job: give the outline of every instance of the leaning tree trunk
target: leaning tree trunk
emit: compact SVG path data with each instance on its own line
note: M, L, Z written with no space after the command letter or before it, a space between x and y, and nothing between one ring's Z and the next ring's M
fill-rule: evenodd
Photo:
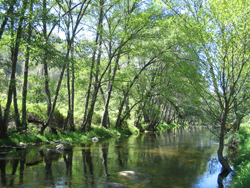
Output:
M110 82L109 80L107 91L105 103L104 111L102 116L101 125L102 126L107 128L108 124L107 126L108 120L108 109L111 96L113 84L115 78L116 72L118 68L121 51L121 48L119 48L119 50L117 58L115 63L115 67L114 67L112 76Z
M225 134L226 128L226 121L227 117L227 113L226 111L223 115L222 120L220 133L219 140L219 147L217 153L219 161L223 167L223 169L229 171L229 172L232 171L232 170L228 162L227 158L223 157L224 141ZM228 108L224 109L227 110L227 109Z

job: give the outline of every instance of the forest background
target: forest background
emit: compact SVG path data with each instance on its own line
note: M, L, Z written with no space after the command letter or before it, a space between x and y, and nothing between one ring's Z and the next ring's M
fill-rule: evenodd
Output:
M218 125L221 129L217 132L210 130L218 136L220 143L218 151L218 158L225 169L232 170L223 155L224 141L226 135L232 134L238 130L243 119L249 115L249 59L250 55L249 50L249 13L250 3L245 0L230 1L212 0L201 1L197 0L169 1L107 0L58 0L54 1L44 0L1 0L0 9L0 91L0 138L7 138L13 130L21 134L38 133L42 135L47 131L57 134L71 133L75 132L86 133L97 127L106 130L111 128L117 130L125 130L135 133L146 129L155 130L161 126L174 125L189 125L193 124Z

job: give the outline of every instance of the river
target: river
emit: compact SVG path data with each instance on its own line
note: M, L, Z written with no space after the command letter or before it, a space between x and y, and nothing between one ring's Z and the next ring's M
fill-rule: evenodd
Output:
M0 187L25 187L38 188L51 187L62 188L66 187L97 188L112 187L153 188L159 188L163 187L176 188L217 188L217 177L221 170L221 166L218 162L216 152L218 147L216 139L209 131L204 128L198 129L186 130L180 129L173 131L168 131L161 133L144 133L137 136L122 136L118 138L103 138L95 143L64 145L68 149L64 151L59 151L55 150L56 143L47 145L37 146L30 146L25 149L14 149L8 150L0 148L0 158L1 178ZM231 174L224 181L224 187L230 187Z

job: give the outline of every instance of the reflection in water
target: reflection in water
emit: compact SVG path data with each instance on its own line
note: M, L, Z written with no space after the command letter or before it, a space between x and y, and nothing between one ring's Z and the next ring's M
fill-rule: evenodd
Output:
M7 183L6 176L6 160L4 160L5 155L3 155L5 154L1 155L0 163L1 175L1 184L2 186L6 186L6 181Z
M101 144L102 156L102 164L104 171L104 175L105 179L109 180L108 179L108 175L109 177L108 170L107 162L108 150L109 144L107 143L103 143Z
M224 187L229 187L230 179L224 171L220 172L221 166L217 159L216 152L218 146L214 144L213 135L205 130L192 129L186 130L179 128L180 129L166 131L166 133L152 133L142 134L137 137L133 136L107 139L100 139L98 143L93 143L77 145L64 151L56 151L54 145L44 146L47 149L41 149L34 147L29 148L23 151L17 151L14 149L11 151L0 150L0 164L1 176L0 187L91 187L123 186L136 188L139 187L194 187L203 188L218 187L217 178L220 186L223 180Z
M82 147L83 145L84 149L82 149L83 165L83 169L84 169L86 179L88 180L89 175L87 174L90 174L90 181L91 187L95 187L94 184L95 186L94 176L94 172L92 160L91 153L91 149L90 145L87 146L86 144L82 144ZM85 181L85 184L87 188L88 186L88 181ZM87 173L87 166L89 170Z
M66 153L65 151L63 154L64 161L66 166L66 176L69 180L64 183L69 186L70 187L71 187L72 171L73 154L73 151L71 147L69 150L68 148Z

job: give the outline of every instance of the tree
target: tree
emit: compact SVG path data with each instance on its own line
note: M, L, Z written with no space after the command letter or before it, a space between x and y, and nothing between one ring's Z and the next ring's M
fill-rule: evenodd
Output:
M72 9L78 7L79 5L79 10L76 17L75 23L72 23L72 29L71 33L67 33L66 35L67 43L67 51L64 60L60 75L59 81L58 81L56 89L54 98L53 103L49 112L48 117L40 132L43 133L46 127L50 125L53 129L54 127L51 126L50 123L52 120L55 109L58 96L65 70L67 68L68 62L70 58L69 58L72 48L73 43L76 36L79 31L79 26L81 22L82 18L83 18L87 11L87 9L91 1L92 0L88 0L86 1L81 1L80 3L76 3L76 5L72 8L70 7L67 8L71 8L63 15L68 14L70 14L72 10ZM61 6L59 2L59 6ZM69 32L68 30L65 31Z
M165 3L175 14L179 16L179 20L180 28L187 40L181 40L182 44L187 49L192 50L195 58L199 58L200 64L202 67L202 73L210 85L210 87L196 87L196 84L194 88L200 95L206 104L206 108L203 108L205 112L213 116L213 120L220 125L220 130L218 135L219 139L218 158L224 169L230 171L231 169L226 158L223 157L224 141L226 133L226 124L228 123L230 113L232 113L236 106L239 107L249 99L249 92L243 94L244 90L249 87L248 78L250 74L249 49L248 35L249 31L249 12L250 4L246 1L228 1L210 0L205 3L202 1L193 1L192 0L182 2L175 6L167 1Z
M15 112L15 119L18 127L21 127L20 118L17 105L16 82L16 71L18 56L20 46L21 42L21 39L23 31L23 23L25 18L25 14L27 7L28 2L25 0L22 4L20 12L18 12L19 17L16 21L14 17L11 18L11 26L10 30L12 39L11 40L11 76L8 89L8 93L6 106L4 111L4 115L2 118L1 130L1 134L0 137L2 138L6 138L7 136L7 130L9 114L10 106L12 101L12 97L13 97ZM17 29L15 26L13 25L17 25Z

